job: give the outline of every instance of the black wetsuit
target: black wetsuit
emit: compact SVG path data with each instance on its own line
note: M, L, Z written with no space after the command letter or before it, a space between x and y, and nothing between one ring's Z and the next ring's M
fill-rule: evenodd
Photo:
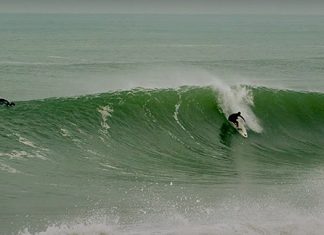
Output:
M3 104L7 106L7 107L9 106L13 106L16 104L12 102L9 102L8 100L1 98L0 99L0 105L4 105Z
M232 121L238 128L238 120L237 122L238 117L241 117L245 122L245 120L240 114L240 112L232 114L228 117L228 119L231 123Z

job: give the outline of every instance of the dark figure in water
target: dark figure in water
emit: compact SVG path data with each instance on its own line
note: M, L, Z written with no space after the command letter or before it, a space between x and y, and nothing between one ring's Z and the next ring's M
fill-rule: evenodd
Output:
M245 119L241 116L241 112L236 113L232 114L231 114L228 118L229 121L233 123L238 127L240 126L238 126L238 122L237 120L239 117L243 119L245 122Z
M1 98L0 99L0 105L6 105L7 107L11 106L15 106L15 103L13 102L9 102L8 100Z

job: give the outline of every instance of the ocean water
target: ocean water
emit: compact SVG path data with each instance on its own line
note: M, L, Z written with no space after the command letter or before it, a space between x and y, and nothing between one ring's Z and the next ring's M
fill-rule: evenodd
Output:
M191 15L43 14L0 14L0 95L17 103L13 108L0 107L0 234L39 235L76 234L322 234L324 230L324 49L324 16ZM226 121L228 114L241 111L246 120L249 138L242 138Z

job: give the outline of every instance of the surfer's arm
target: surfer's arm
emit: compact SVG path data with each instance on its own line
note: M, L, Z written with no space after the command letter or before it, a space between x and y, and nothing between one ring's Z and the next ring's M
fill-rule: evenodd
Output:
M239 117L241 117L244 121L245 123L245 119L240 115Z

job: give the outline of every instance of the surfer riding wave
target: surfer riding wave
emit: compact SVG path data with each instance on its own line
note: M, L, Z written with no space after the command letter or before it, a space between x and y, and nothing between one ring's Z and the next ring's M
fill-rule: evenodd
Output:
M228 119L230 122L234 123L237 127L238 129L239 127L238 119L239 117L242 118L245 122L245 119L241 116L241 112L237 112L239 113L234 113L229 116Z
M9 102L8 100L1 98L0 99L0 105L6 105L7 107L11 106L15 106L15 103L13 102Z

